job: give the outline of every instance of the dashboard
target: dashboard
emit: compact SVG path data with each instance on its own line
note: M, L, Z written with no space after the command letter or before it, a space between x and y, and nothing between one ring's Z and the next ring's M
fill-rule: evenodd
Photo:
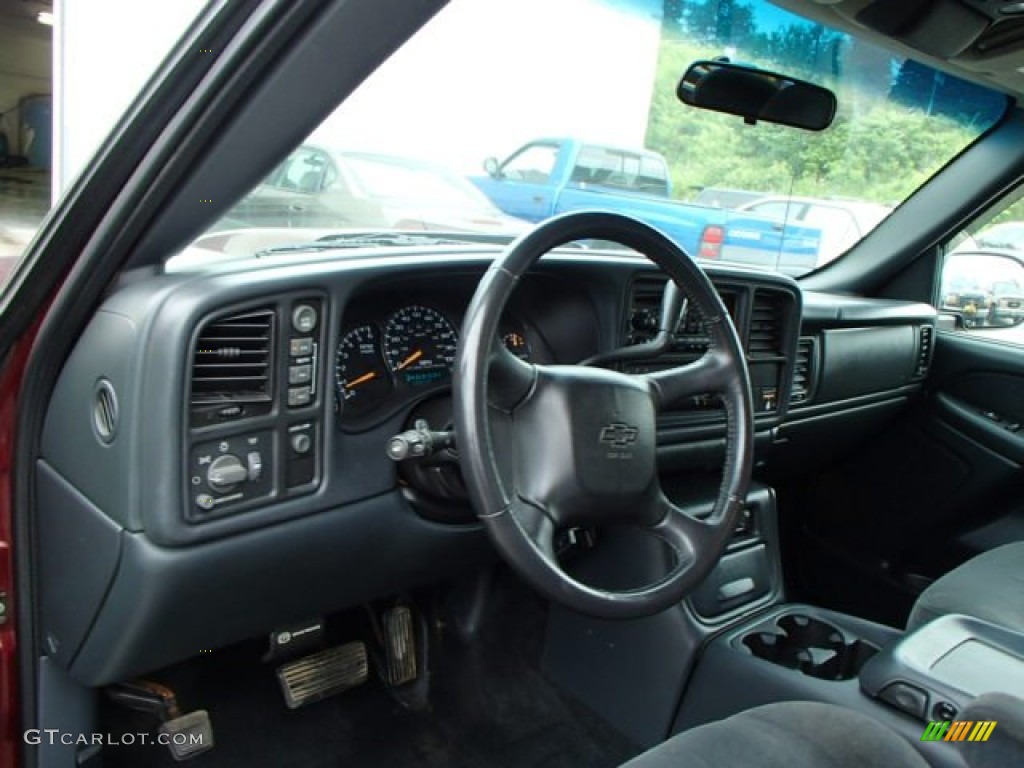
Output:
M453 449L429 462L392 462L385 450L390 439L423 421L435 430L450 429L453 367L465 310L496 249L482 245L438 250L412 248L239 260L125 281L98 310L66 363L50 401L37 468L42 616L50 655L76 679L91 686L112 682L272 628L451 576L493 557L467 500ZM903 410L920 389L930 362L935 312L928 306L806 293L784 276L713 265L707 269L744 343L753 389L758 472L802 471L851 446ZM667 279L647 261L619 252L576 251L548 255L521 281L506 309L495 343L534 363L576 365L588 361L635 373L686 364L708 349L703 320L695 310L682 311L669 348L653 358L609 354L651 340ZM715 397L698 395L658 418L659 461L665 474L717 471L726 425Z

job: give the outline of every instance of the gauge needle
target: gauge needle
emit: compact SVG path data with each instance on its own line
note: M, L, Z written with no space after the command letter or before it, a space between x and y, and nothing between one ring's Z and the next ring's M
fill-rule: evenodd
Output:
M377 374L374 371L370 371L352 381L346 383L344 388L350 389L369 381L375 378Z
M396 371L402 370L418 360L423 356L423 350L417 350L411 354L396 367Z

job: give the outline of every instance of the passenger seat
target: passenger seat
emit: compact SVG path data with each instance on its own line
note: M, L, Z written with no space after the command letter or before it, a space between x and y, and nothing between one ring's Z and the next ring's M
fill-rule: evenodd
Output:
M940 616L948 614L964 614L1024 634L1024 540L1002 546L976 556L931 584L917 599L908 620L907 629L912 630Z

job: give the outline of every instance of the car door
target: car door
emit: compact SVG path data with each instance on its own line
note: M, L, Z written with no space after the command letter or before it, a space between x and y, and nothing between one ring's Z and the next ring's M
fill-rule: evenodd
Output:
M995 283L1024 285L1024 263L1018 255L978 245L972 237L956 248L957 237L943 246L935 260L932 304L939 314L935 332L927 331L919 340L922 360L932 359L925 392L899 419L873 436L867 446L814 478L803 478L807 535L825 554L804 565L805 587L831 593L843 607L894 624L901 624L919 593L940 576L979 553L1024 538L1024 312L1013 313L992 302ZM1014 204L1019 192L966 227L969 234L980 232L994 218L1010 216L1024 220L1024 205Z
M556 189L555 170L559 160L560 144L552 142L534 142L523 147L504 161L500 167L499 177L478 180L481 188L498 207L507 214L533 222L537 222L551 215Z
M263 102L262 113L250 120L240 119L235 107L249 99L268 60L305 58L303 73L313 70L309 57L326 48L322 42L303 50L288 49L296 28L323 11L322 4L298 0L259 7L259 24L252 24L257 2L210 3L203 8L130 105L44 218L36 216L26 235L14 240L6 226L0 233L8 268L0 284L0 766L76 765L76 745L59 741L55 744L25 739L26 730L57 723L81 735L95 728L80 697L52 685L55 677L46 675L47 651L38 632L37 559L32 532L40 522L34 482L42 423L54 382L79 334L117 275L144 252L167 254L184 246L203 226L212 226L247 189L269 174L293 140L278 142L267 125L282 123L280 104ZM209 151L236 131L259 125L250 136L267 162L223 167L198 184L193 177L203 165L235 155L231 150ZM363 76L341 72L332 75L332 105ZM298 93L305 82L295 75L282 91ZM154 248L136 248L144 236L161 242ZM180 213L188 223L183 226L166 220ZM0 194L0 213L13 209Z

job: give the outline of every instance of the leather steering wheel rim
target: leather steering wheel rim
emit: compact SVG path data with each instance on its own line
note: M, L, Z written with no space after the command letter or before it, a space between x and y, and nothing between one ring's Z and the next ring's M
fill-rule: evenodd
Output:
M501 556L531 585L548 598L580 612L602 618L631 618L652 615L680 602L712 569L727 545L749 486L753 455L753 412L750 382L744 352L731 318L707 275L681 248L651 226L621 214L583 211L548 219L509 245L484 274L467 311L459 343L453 391L455 425L462 471L476 513ZM521 361L496 342L502 313L516 284L541 257L556 247L585 238L617 242L644 254L677 283L704 318L710 341L708 352L693 364L641 376L575 366L541 366ZM655 412L691 395L714 393L722 399L726 418L725 458L719 490L710 516L699 520L666 498L657 481ZM676 565L656 583L626 591L603 590L576 581L559 566L552 546L557 529L566 525L635 524L664 539L675 553Z

